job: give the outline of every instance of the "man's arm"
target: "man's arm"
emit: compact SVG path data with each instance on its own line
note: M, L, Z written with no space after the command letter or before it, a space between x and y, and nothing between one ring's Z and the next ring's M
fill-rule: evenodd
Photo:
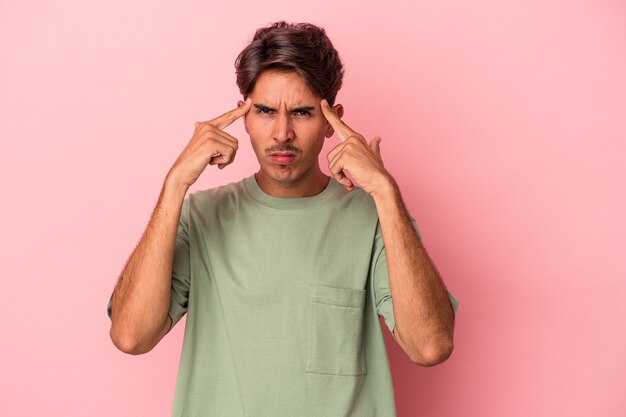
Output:
M411 222L397 186L390 175L381 182L380 189L372 194L376 204L386 252L390 288L395 322L394 335L398 343L413 362L425 366L431 366L442 362L448 358L453 348L454 313L447 290L421 243Z
M126 353L139 354L149 352L169 330L169 318L168 313L171 294L171 274L176 235L183 201L188 187L166 180L148 226L136 248L131 255L119 279L113 294L111 308L111 317L112 321L110 335L114 345Z
M368 144L363 136L352 129L340 119L343 109L335 113L325 100L321 100L321 109L328 122L341 139L341 143L330 151L327 156L330 172L337 181L350 191L357 185L373 197L376 205L385 246L389 275L389 280L395 323L394 336L401 347L414 363L426 366L438 364L449 356L453 348L453 336L454 322L453 309L445 287L422 245L412 225L398 188L392 177L384 167L380 151L380 138L376 137Z
M233 162L239 141L222 130L250 110L250 100L239 103L238 107L210 121L197 123L193 136L168 173L148 226L139 243L131 255L116 285L111 302L111 326L110 335L113 342L119 349L127 353L137 354L149 352L169 331L172 321L168 314L171 298L172 270L177 231L186 192L208 165L217 165L220 169Z

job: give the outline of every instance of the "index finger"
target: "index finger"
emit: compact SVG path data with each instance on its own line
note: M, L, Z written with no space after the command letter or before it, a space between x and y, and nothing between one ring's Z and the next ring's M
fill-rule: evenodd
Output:
M221 130L225 128L242 116L247 113L251 106L251 100L252 99L248 98L243 105L236 108L223 114L212 120L207 122L216 128Z
M359 138L363 138L360 134L352 129L344 122L339 118L331 108L325 98L321 102L321 106L322 112L328 121L337 133L340 138L341 142L345 141L348 137L355 136Z

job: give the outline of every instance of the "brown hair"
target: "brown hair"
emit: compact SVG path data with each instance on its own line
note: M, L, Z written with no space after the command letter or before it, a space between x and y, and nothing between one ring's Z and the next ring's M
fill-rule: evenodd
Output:
M308 23L302 23L292 24L281 21L257 30L252 41L238 56L235 62L237 84L245 100L254 88L257 78L265 71L270 70L296 73L302 77L314 94L326 99L331 107L342 84L343 72L343 66L338 53L327 36L324 29Z

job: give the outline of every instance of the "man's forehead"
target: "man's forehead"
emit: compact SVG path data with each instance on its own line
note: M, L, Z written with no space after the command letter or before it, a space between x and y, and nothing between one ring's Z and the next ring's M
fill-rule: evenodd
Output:
M271 107L287 106L288 107L307 107L319 105L320 99L314 94L304 80L298 74L292 73L285 73L272 71L268 71L261 74L250 96L253 100L253 104L262 104Z

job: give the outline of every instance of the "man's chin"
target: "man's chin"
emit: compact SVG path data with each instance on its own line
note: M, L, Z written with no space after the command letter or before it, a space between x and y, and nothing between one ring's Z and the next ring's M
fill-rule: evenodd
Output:
M309 176L314 175L314 171L313 167L307 169L299 164L279 165L281 164L268 164L266 165L261 165L261 175L268 180L273 182L282 184L284 186L288 187L306 182Z
M262 175L276 182L287 183L291 183L295 182L299 179L301 175L298 170L293 167L289 165L273 165L269 169L263 170L262 168Z

